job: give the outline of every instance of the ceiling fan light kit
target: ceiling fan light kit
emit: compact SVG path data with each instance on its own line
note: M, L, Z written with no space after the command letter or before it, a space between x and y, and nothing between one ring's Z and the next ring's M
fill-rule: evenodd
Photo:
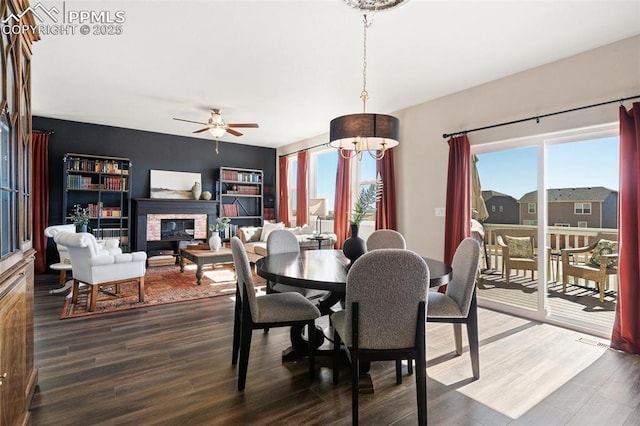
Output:
M226 123L221 114L219 109L212 109L211 116L206 123L183 119L178 118L174 118L174 120L204 125L208 126L192 132L195 133L201 133L207 131L214 137L217 139L228 133L238 137L244 135L232 128L257 128L260 126L255 123Z
M391 115L366 113L366 103L369 97L366 87L367 55L367 29L371 25L365 12L363 17L364 36L363 49L363 87L360 97L363 104L363 112L358 114L351 114L334 118L330 123L330 146L338 150L343 158L351 158L356 157L360 159L365 151L378 161L383 158L387 150L399 145L399 136L400 124L399 119ZM372 11L387 10L403 3L408 0L343 0L350 6L363 11Z

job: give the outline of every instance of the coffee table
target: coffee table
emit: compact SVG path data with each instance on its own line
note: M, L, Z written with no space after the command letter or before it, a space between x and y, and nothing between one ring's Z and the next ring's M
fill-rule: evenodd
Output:
M204 264L228 263L233 261L232 250L228 248L220 248L218 251L185 249L180 249L180 271L184 273L185 259L189 260L197 265L196 275L197 281L197 285L201 285L203 273L202 269Z

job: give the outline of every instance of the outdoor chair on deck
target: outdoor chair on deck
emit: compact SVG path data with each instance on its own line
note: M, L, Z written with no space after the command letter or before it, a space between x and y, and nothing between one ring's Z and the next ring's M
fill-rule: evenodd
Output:
M426 425L426 347L425 326L429 280L429 270L425 261L413 251L393 249L380 249L363 254L351 267L347 276L345 309L330 315L334 331L333 381L337 385L339 378L339 368L341 341L352 363L352 424L358 424L358 404L360 363L391 360L400 361L405 359L416 360L416 376L418 424Z
M67 247L73 268L73 290L72 303L77 303L79 287L81 283L91 287L91 292L88 304L88 311L95 311L98 293L100 287L115 286L115 292L119 294L119 284L123 282L137 281L139 289L139 301L144 302L144 281L146 257L146 252L111 254L101 248L93 235L89 233L79 233L59 232L53 237L56 243Z
M237 280L232 357L232 365L237 364L239 356L240 362L237 388L240 392L245 388L252 334L253 329L259 329L297 325L307 325L309 334L309 375L312 379L315 373L314 356L315 329L314 320L320 316L319 309L299 293L294 292L267 294L260 296L256 296L255 288L248 258L244 247L239 237L232 237L231 242L232 253L237 275Z
M536 244L537 234L537 230L533 229L505 229L501 230L496 230L496 243L501 248L502 256L502 273L506 278L506 284L510 283L511 270L527 270L531 271L531 279L534 280L534 271L538 270L537 261L538 245Z
M584 247L569 249L562 249L561 251L563 278L563 292L565 294L569 276L595 281L599 293L599 298L600 302L604 301L606 281L608 276L617 274L618 242L616 233L599 233L590 245Z

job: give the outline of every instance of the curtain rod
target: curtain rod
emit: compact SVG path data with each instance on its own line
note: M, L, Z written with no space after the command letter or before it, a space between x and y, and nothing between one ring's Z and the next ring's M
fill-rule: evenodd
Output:
M41 130L33 129L32 128L32 132L35 133L45 133L50 135L55 133L54 132L54 131Z
M450 133L445 133L441 136L446 139L453 136L456 136L473 132L483 130L515 124L527 121L536 120L537 123L542 118L543 118L576 111L596 107L613 103L622 102L633 99L640 98L640 95L628 97L579 107L556 112L526 118L482 127Z
M326 143L322 143L322 144L315 145L307 148L303 148L296 151L285 154L279 155L278 158L284 157L299 153L300 152L306 151L323 146L327 146L330 144Z

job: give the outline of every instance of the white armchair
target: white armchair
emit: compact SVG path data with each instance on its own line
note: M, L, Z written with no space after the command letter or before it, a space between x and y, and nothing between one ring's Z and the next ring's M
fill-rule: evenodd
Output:
M91 286L91 295L89 299L89 311L95 310L99 287L116 285L116 294L119 290L119 283L137 280L139 287L139 301L144 302L144 277L146 270L146 252L108 254L110 253L101 249L94 236L89 233L80 233L58 232L54 237L54 241L58 244L66 246L73 266L73 293L72 302L77 303L79 284L82 283Z

